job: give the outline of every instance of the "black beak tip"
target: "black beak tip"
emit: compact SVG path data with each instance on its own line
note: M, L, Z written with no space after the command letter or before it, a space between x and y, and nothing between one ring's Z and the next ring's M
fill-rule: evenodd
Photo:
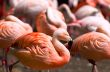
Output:
M68 50L71 50L71 48L73 41L71 39L68 43Z

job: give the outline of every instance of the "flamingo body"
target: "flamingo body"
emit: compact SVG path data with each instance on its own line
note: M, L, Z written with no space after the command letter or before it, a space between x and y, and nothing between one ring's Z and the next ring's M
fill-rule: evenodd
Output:
M51 36L53 35L54 31L58 29L58 28L62 28L66 30L67 28L67 26L65 22L64 23L64 18L62 13L59 11L55 9L49 8L48 8L46 12L44 11L39 14L36 18L36 27L38 32L42 32ZM56 13L54 15L51 13ZM50 20L49 18L50 16Z
M4 22L3 21L1 25L0 23L0 48L5 48L10 47L10 45L14 43L16 39L22 35L27 33L25 29L21 26L18 24L15 23L17 22L5 21Z
M28 25L16 18L16 17L10 15L5 18L6 19L0 20L0 48L5 48L9 47L14 43L16 39L25 34L30 33L32 32L32 28Z
M44 69L48 69L57 68L62 66L66 64L70 59L70 54L66 47L60 42L59 43L58 39L69 41L71 38L67 35L66 35L64 30L63 29L59 29L58 28L57 33L56 30L52 38L49 36L43 33L37 32L30 33L26 35L22 36L18 39L14 45L15 49L13 52L13 53L24 65L29 67L33 69L40 69L40 70ZM63 31L64 33L64 34L62 33ZM58 31L59 30L59 33Z
M105 19L98 17L92 16L88 16L90 17L86 17L80 20L73 24L68 24L68 27L71 27L73 29L74 33L77 33L77 35L74 34L74 38L76 38L78 36L88 32L94 31L98 30L96 31L101 32L107 35L108 36L110 36L109 33L110 35L109 31L110 27L110 23ZM73 33L72 32L72 34L73 34Z
M77 19L82 19L88 16L98 16L102 18L104 18L104 17L101 12L102 11L100 11L96 8L89 5L85 5L81 7L75 12L75 14Z
M90 59L95 61L99 61L105 59L110 59L110 38L104 34L103 33L93 32L89 32L91 33L87 33L80 36L74 40L72 45L71 54L74 55L79 54L86 59Z

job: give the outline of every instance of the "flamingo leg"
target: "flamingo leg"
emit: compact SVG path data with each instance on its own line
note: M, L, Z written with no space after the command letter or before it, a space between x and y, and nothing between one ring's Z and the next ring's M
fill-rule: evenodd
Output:
M3 57L2 62L3 68L3 72L9 72L8 67L7 58L7 54L5 49L3 49Z
M9 72L12 72L13 66L21 61L18 61L20 60L17 61L14 63L10 65L9 66Z
M90 59L88 61L93 65L92 70L92 72L99 72L95 61Z

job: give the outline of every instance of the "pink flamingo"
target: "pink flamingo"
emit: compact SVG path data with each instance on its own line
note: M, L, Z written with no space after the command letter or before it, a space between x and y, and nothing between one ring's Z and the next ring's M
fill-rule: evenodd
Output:
M93 64L93 68L92 72L98 72L96 65L96 63L94 62L100 61L106 59L110 59L110 38L104 34L103 33L95 32L90 32L85 34L84 34L80 36L73 40L72 46L70 50L72 56L74 56L78 54L80 54L80 56L86 59L91 63Z
M31 24L31 25L36 32L35 27L35 19L36 15L37 15L41 12L45 10L50 6L53 8L57 8L55 7L56 5L55 6L56 2L55 4L51 4L55 2L56 1L48 0L30 0L32 1L28 0L11 0L10 4L11 3L13 7L13 15L14 15L21 18L22 20L30 24Z
M5 19L5 20L10 21L17 22L17 24L22 25L20 26L24 27L25 30L30 33L31 32L33 32L32 28L29 24L22 21L16 17L12 15L8 15Z
M68 50L59 40L59 39L61 40L70 41L71 39L72 38L68 35L69 34L65 32L65 29L60 28L58 29L54 32L52 39L50 36L49 36L43 33L37 32L30 33L26 35L22 36L15 41L17 42L13 45L14 49L12 49L13 53L22 63L23 64L26 66L27 66L33 69L43 70L44 69L51 69L60 67L64 65L69 62L70 58L70 54Z
M79 33L76 35L74 34L74 38L76 38L77 36L84 34L84 33L91 32L91 31L96 31L97 28L99 28L99 30L98 31L101 32L102 29L107 35L110 36L109 28L110 29L110 23L106 19L100 17L96 17L96 16L89 16L77 21L76 23L73 23L73 24L68 24L68 27L72 27L74 32L76 32ZM100 27L100 28L99 28Z
M65 22L64 23L64 18L61 12L57 10L50 7L49 6L47 10L40 13L36 18L36 27L38 32L42 32L51 36L53 35L54 31L55 31L59 28L61 28L65 29L65 32L67 30L67 26Z
M8 72L7 61L7 57L8 49L16 40L18 38L21 36L26 34L32 32L32 28L30 32L30 30L27 30L21 25L17 22L11 20L9 16L8 17L4 18L6 19L0 20L0 48L3 49L4 53L3 51L3 58L4 56L3 61L6 63L4 64L3 62L3 65L4 71Z
M28 32L20 25L16 22L4 20L2 20L0 24L0 48L5 48L9 47L14 43L16 39L22 35L26 34L27 33L31 33L29 32ZM32 32L32 31L31 30L31 32Z

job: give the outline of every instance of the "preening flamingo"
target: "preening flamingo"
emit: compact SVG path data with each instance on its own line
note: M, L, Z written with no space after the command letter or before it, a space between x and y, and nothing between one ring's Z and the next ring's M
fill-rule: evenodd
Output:
M22 63L23 64L26 66L27 66L33 69L39 69L37 70L48 69L57 68L62 66L69 62L70 58L70 54L68 50L59 40L59 39L61 40L70 41L71 39L71 38L65 31L65 29L60 28L58 29L54 32L52 39L50 36L49 36L43 33L37 32L30 33L26 35L22 36L19 38L18 38L16 42L13 46L14 47L16 47L12 50L13 52L13 53Z
M40 12L45 11L50 5L52 8L56 8L55 5L56 7L56 2L55 4L51 4L55 2L56 1L48 0L30 0L32 1L28 0L12 0L13 5L15 2L15 7L13 7L14 11L13 10L13 15L15 15L15 16L23 18L25 22L29 23L33 28L34 31L36 31L35 25L35 21L36 15L38 15Z
M75 12L76 19L77 18L78 19L82 19L88 16L98 16L104 18L103 13L102 15L101 11L96 8L89 5L85 5L81 7Z
M63 4L61 5L60 5L58 9L63 13L65 20L66 23L70 23L76 21L76 17L75 16L71 11L68 5L67 4Z
M95 32L91 32L84 34L80 36L73 40L73 42L72 46L70 50L72 56L74 56L78 54L82 57L88 60L89 60L89 62L93 64L93 72L99 72L95 70L96 66L96 63L94 62L100 61L106 59L110 59L110 38L104 34L103 33Z
M86 17L80 20L73 24L68 24L68 27L72 27L74 32L77 32L79 34L77 35L74 34L74 38L75 38L80 35L88 32L95 31L96 31L97 28L99 28L98 31L101 32L102 31L106 33L104 34L108 34L106 35L110 36L109 30L110 28L110 24L106 19L99 17L93 16L90 16Z
M26 20L24 21L28 23L33 27L33 30L37 30L35 28L35 19L36 15L37 15L42 11L46 10L48 8L49 4L47 0L19 0L21 1L17 0L14 2L18 4L14 5L16 6L12 8L15 9L13 11L13 15L17 17L20 17ZM11 0L13 1L15 0Z
M40 13L36 18L36 27L38 32L42 32L51 36L53 35L54 31L55 31L59 28L61 28L65 29L65 32L67 30L67 26L65 22L64 23L64 18L61 12L57 10L50 7L49 6L47 10Z

